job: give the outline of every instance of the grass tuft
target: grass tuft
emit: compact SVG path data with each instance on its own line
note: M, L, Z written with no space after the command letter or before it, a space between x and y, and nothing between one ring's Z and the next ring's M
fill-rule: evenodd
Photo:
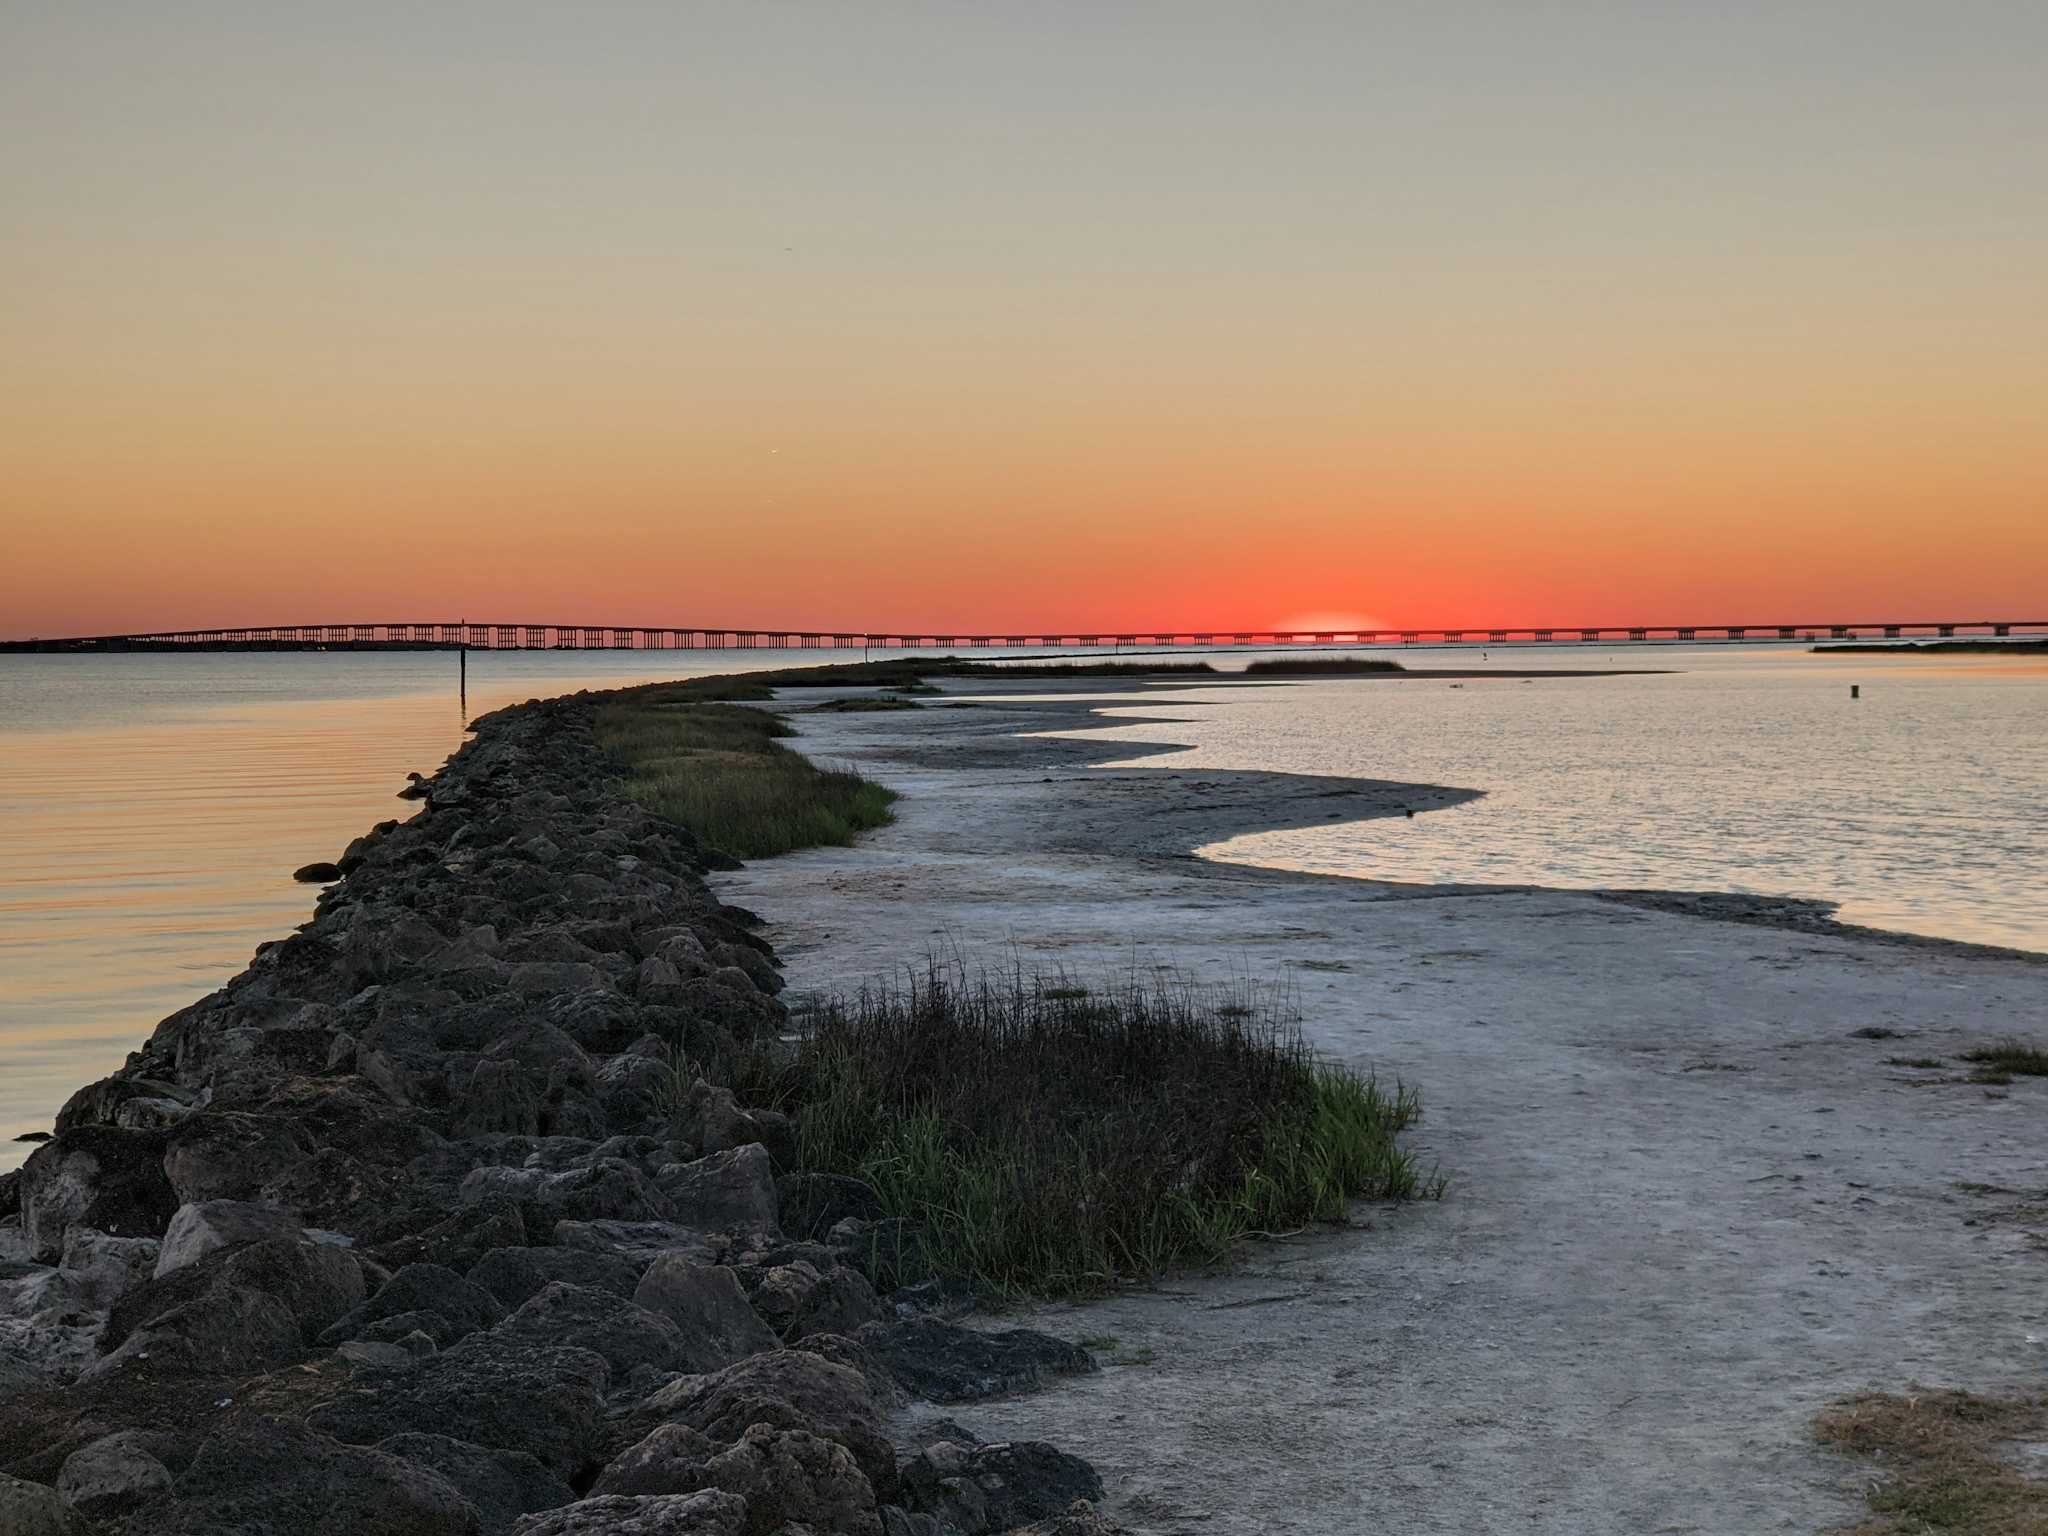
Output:
M1883 1064L1894 1067L1928 1069L1940 1069L1944 1064L1940 1058L1928 1056L1920 1056L1908 1057L1894 1056L1883 1059Z
M2048 1076L2048 1052L2019 1038L2008 1038L1993 1044L1960 1053L1960 1059L1977 1065L1987 1072L1993 1072L2020 1075Z
M1274 996L1233 988L1227 1016L1212 993L1166 977L1089 989L1021 974L973 977L933 964L899 984L818 1005L776 1097L796 1117L802 1166L862 1178L877 1188L887 1212L916 1234L915 1255L889 1279L955 1278L997 1297L1086 1294L1224 1256L1238 1239L1344 1219L1352 1199L1409 1199L1441 1192L1398 1143L1421 1110L1415 1094L1316 1060Z
M2040 1437L2048 1425L2041 1398L1993 1399L1954 1390L1906 1395L1867 1393L1831 1407L1814 1419L1814 1434L1822 1443L1868 1459L1880 1474L1868 1487L1867 1500L1875 1518L1852 1528L1856 1536L1900 1536L1938 1530L1960 1536L2044 1536L2048 1531L2048 1483L2027 1477L1997 1453L2001 1444Z
M701 842L736 859L762 858L808 846L850 844L860 832L889 823L895 793L850 771L821 769L779 742L794 733L781 718L769 712L726 702L680 702L658 690L638 690L598 710L596 725L599 744L628 768L627 795L690 830Z

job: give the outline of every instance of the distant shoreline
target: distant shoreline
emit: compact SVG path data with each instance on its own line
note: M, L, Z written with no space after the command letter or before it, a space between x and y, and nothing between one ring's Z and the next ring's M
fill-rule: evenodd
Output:
M1950 640L1855 642L1812 646L1809 654L1943 654L1976 655L2048 654L2048 639L1998 640Z

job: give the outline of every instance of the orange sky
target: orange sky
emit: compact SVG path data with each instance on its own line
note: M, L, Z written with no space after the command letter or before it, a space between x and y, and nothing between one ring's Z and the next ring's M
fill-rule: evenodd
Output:
M2039 194L2048 13L2029 7L1570 8L1295 8L1287 21L1191 2L1173 7L734 8L727 14L364 7L344 23L217 5L166 17L66 8L23 21L0 66L0 636L385 619L996 629L1266 626L1337 614L1391 626L2048 617L2048 210Z

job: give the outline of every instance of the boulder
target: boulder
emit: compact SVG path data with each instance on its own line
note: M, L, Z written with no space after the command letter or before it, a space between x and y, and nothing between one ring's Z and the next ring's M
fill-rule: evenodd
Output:
M150 1277L158 1260L159 1244L155 1239L142 1237L119 1238L86 1227L73 1227L66 1236L59 1268L86 1306L103 1311Z
M319 1532L321 1536L480 1536L478 1511L440 1474L417 1462L375 1450L337 1443L303 1426L247 1414L209 1434L174 1486L175 1502L154 1513L147 1527L152 1536L219 1536L223 1533L274 1533Z
M538 1211L545 1220L579 1220L670 1221L678 1213L664 1191L636 1166L621 1159L603 1158L586 1167L553 1173L531 1168L483 1167L464 1177L457 1195L467 1205L494 1198L508 1199Z
M642 1308L666 1318L679 1332L683 1346L677 1368L696 1374L709 1374L760 1352L776 1349L778 1341L752 1308L731 1268L698 1263L683 1254L658 1258L640 1278L633 1300Z
M344 875L338 864L326 861L317 861L301 866L295 870L292 877L295 881L303 883L329 883L340 880Z
M425 1466L442 1476L477 1509L483 1536L501 1536L523 1515L571 1504L576 1496L570 1486L531 1455L522 1452L494 1450L437 1434L410 1433L393 1436L375 1446L375 1450Z
M782 1339L790 1342L812 1333L852 1335L863 1325L885 1319L887 1311L866 1279L851 1266L833 1264L822 1272L813 1262L799 1261L769 1268L752 1291L751 1301L757 1314Z
M486 1290L507 1308L517 1308L554 1281L605 1291L632 1300L639 1275L634 1266L615 1256L572 1248L537 1248L520 1246L495 1248L483 1254L467 1274L470 1282Z
M491 1251L522 1249L529 1239L520 1207L515 1201L489 1199L459 1210L421 1230L397 1237L381 1237L373 1251L377 1261L394 1270L416 1263L431 1263L465 1270Z
M869 1323L853 1336L880 1359L909 1392L939 1403L969 1402L1033 1389L1056 1377L1091 1372L1098 1369L1086 1349L1042 1333L1023 1329L982 1332L927 1317L902 1321Z
M247 1375L265 1371L298 1357L305 1347L300 1325L284 1302L265 1292L230 1283L216 1285L135 1329L111 1352L79 1374L81 1382L96 1382L147 1368L147 1374Z
M684 1333L669 1319L608 1291L552 1281L494 1329L497 1338L543 1344L560 1344L588 1349L604 1358L615 1378L622 1379L643 1365L660 1372L697 1368L687 1364L688 1352Z
M493 1295L439 1264L413 1264L400 1270L368 1299L335 1321L317 1337L327 1347L366 1334L373 1324L413 1314L438 1313L454 1330L445 1341L450 1343L465 1334L493 1326L505 1317L505 1308Z
M1104 1490L1099 1477L1088 1463L1041 1442L1017 1442L964 1446L941 1439L905 1462L901 1469L897 1497L906 1509L931 1515L968 1536L1008 1531L1031 1522L1058 1516L1080 1501L1100 1500Z
M102 1523L126 1517L145 1504L169 1494L173 1483L172 1473L149 1447L148 1437L129 1431L108 1435L72 1453L63 1463L56 1491L71 1508L91 1520Z
M706 1234L669 1222L637 1222L608 1220L586 1221L561 1221L556 1223L551 1231L555 1245L615 1256L640 1269L664 1256L679 1255L708 1263L715 1255L715 1246Z
M368 1445L405 1433L441 1434L495 1449L527 1452L564 1478L595 1459L604 1441L601 1397L610 1377L602 1357L579 1348L532 1345L480 1333L418 1363L411 1371L376 1378L373 1388L347 1392L309 1413L308 1425L347 1443Z
M64 1131L38 1147L22 1167L19 1187L24 1230L35 1260L51 1264L61 1258L66 1233L73 1226L85 1226L112 1236L159 1238L178 1204L162 1167L165 1143L161 1134L88 1124Z
M770 1536L792 1522L847 1536L882 1536L873 1488L845 1447L807 1432L755 1424L733 1445L721 1451L695 1431L679 1425L663 1425L608 1465L593 1488L593 1495L686 1493L709 1488L736 1494L745 1500L744 1536Z
M295 1215L269 1202L217 1199L184 1203L176 1210L163 1237L154 1272L159 1278L192 1263L214 1250L268 1237L298 1238L303 1228Z
M778 1350L759 1354L707 1376L686 1376L650 1395L637 1411L641 1419L685 1425L724 1445L738 1440L751 1425L804 1430L845 1446L879 1495L886 1496L894 1485L895 1459L891 1444L880 1428L880 1409L860 1373L807 1351Z
M64 1502L57 1492L45 1486L0 1474L0 1536L88 1536L88 1527Z
M722 1492L710 1491L680 1495L590 1498L556 1510L524 1517L512 1529L512 1536L741 1536L747 1512L744 1500Z
M771 1158L765 1148L755 1143L712 1154L688 1163L665 1165L655 1179L674 1207L674 1219L702 1231L775 1229L778 1216Z

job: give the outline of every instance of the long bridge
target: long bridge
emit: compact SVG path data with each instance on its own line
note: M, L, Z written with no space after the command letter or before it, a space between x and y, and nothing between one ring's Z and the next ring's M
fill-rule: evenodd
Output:
M1324 647L1469 646L1833 642L1860 640L2048 637L2048 619L1648 625L1475 626L1386 629L1148 628L1121 631L1032 629L987 634L937 630L753 629L716 627L477 622L458 620L232 627L0 641L0 652L68 653L213 651L428 650L616 651L875 650L911 651L1100 649L1127 650Z

